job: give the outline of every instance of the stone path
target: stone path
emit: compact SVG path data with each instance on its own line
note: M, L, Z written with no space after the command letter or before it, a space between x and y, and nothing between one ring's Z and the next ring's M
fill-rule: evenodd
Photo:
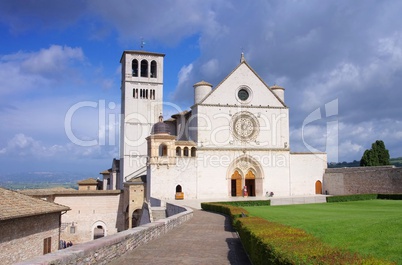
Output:
M194 215L192 219L186 222L179 227L158 238L123 255L109 264L110 265L143 264L206 264L210 265L223 264L237 264L246 265L251 264L235 231L230 224L230 219L224 215L212 213L200 210L194 210Z

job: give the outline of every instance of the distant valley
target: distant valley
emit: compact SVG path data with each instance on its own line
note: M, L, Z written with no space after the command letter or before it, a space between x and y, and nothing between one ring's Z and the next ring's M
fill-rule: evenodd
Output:
M6 174L0 173L0 186L9 189L15 190L26 189L49 188L58 187L62 187L78 189L78 181L90 178L97 178L101 176L86 173L58 172L52 172L44 171L42 172L32 172L10 173Z

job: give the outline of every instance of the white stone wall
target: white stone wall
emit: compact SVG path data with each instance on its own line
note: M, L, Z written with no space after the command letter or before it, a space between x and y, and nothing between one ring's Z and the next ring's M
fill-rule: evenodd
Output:
M291 153L290 167L291 171L291 195L310 195L315 194L315 184L317 180L323 182L323 176L327 167L327 155L324 153Z
M62 227L64 228L61 232L61 239L67 241L72 241L73 244L77 243L81 243L93 240L93 229L97 224L104 226L105 231L105 235L112 235L124 229L124 214L122 210L122 203L119 198L123 195L119 194L85 195L80 196L79 194L68 196L56 195L54 202L56 203L70 207L71 210L62 215ZM75 233L70 233L70 227L74 221Z
M219 147L242 148L246 147L259 148L279 148L281 149L289 147L289 111L285 108L274 108L252 107L245 108L232 106L211 106L199 105L194 108L194 114L197 113L197 117L191 117L189 130L197 134L195 138L201 146L210 147ZM258 120L259 126L259 132L255 140L247 142L240 141L233 136L231 124L233 116L237 113L244 111L253 115Z

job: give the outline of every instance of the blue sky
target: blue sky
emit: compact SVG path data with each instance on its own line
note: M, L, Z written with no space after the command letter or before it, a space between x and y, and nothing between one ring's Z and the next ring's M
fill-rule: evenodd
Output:
M312 148L322 151L330 151L330 160L347 161L358 160L376 139L383 139L392 157L402 156L402 108L400 102L402 95L402 31L401 22L402 1L348 1L344 0L274 1L261 0L247 1L190 1L186 0L146 1L101 0L93 1L42 1L0 0L0 169L0 173L32 171L57 171L86 172L95 176L101 171L110 167L112 158L118 157L118 116L120 105L120 58L123 51L140 49L141 38L146 42L144 50L166 54L164 64L164 100L188 109L193 99L193 84L204 79L215 86L238 64L241 51L245 52L246 60L268 85L278 84L285 87L285 101L290 110L291 151L307 151ZM74 144L66 133L66 117L77 104L88 105L77 110L71 118L71 131L80 139L98 141L94 146L82 146ZM328 129L328 123L337 128L336 154L328 149ZM311 113L320 114L321 119L302 126ZM104 105L107 109L100 122L99 108ZM324 107L337 103L331 115Z

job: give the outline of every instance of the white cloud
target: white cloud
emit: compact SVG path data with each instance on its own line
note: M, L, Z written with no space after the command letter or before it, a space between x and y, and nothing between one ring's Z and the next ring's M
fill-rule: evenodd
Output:
M7 55L3 55L0 59L0 78L2 81L0 88L0 95L17 95L22 92L33 91L37 92L46 88L59 88L58 82L63 80L64 84L78 78L79 74L75 68L75 62L83 63L85 59L81 48L73 48L65 46L52 45L47 49L42 49L37 52L19 52Z

